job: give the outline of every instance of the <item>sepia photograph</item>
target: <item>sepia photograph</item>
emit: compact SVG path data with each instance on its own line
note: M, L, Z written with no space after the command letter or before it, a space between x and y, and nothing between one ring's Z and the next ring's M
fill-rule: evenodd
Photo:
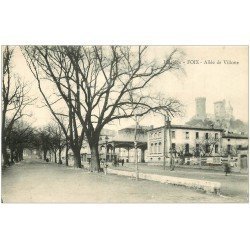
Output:
M249 193L248 160L249 154L248 120L248 46L160 46L130 45L90 46L73 45L5 45L1 47L2 59L2 87L1 91L2 121L2 150L1 157L2 174L1 203L249 203Z

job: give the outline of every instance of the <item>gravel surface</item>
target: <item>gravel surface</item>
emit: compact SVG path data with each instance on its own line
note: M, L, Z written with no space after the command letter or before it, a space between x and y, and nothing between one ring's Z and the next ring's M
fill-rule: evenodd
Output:
M45 163L41 161L31 159L7 168L2 173L2 199L4 203L156 203L191 203L195 202L210 203L239 202L247 202L246 194L242 196L237 195L231 196L224 194L222 196L207 194L194 190L188 188L171 185L163 184L151 181L141 180L137 181L127 177L112 175L105 175L102 173L92 173L79 169L51 163ZM244 177L244 182L248 183L247 178ZM237 185L242 185L242 183L238 182L236 178Z

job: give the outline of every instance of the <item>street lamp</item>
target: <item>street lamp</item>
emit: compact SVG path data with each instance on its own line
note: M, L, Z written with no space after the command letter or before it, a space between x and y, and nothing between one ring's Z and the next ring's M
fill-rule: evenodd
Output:
M136 180L139 180L139 176L138 161L138 156L137 141L137 136L138 120L137 114L135 111L135 123L136 121L135 127L134 142L135 158L136 175Z
M167 119L166 122L169 134L169 143L170 151L169 149L170 155L170 169L171 171L174 170L172 162L172 142L171 127L171 120L169 115L167 115Z
M170 170L173 170L172 163L172 151L171 146L172 146L171 129L171 123L170 116L168 115L164 115L164 133L163 156L163 168L165 171L166 167L166 152L168 147L166 147L167 136L167 132L168 131L169 144L170 162ZM166 128L168 130L166 132Z
M107 135L105 137L105 143L106 147L104 148L106 149L105 152L106 150L105 155L105 161L104 172L106 176L107 173L107 167L108 163L107 162L108 148L108 139L109 139Z
M175 166L175 164L173 160L173 153L175 153L175 151L176 150L172 149L172 146L169 151L170 153L170 171L173 171Z

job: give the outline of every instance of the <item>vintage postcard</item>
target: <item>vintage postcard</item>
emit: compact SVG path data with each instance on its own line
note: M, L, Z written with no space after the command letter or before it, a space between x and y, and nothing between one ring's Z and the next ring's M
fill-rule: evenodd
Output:
M2 104L2 151L1 155L2 177L2 203L249 203L249 191L248 160L249 155L248 118L248 46L55 46L9 46L1 47L2 59L2 88L1 92Z

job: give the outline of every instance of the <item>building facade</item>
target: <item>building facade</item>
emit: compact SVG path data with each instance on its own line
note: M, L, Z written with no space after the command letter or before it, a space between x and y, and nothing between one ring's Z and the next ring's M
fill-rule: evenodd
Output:
M236 155L243 152L243 151L246 152L248 151L248 147L249 143L248 140L248 136L243 134L227 133L222 135L222 147L224 151L222 152L225 154L231 153L232 155Z
M177 157L177 155L182 154L186 156L190 156L195 155L196 152L203 150L205 155L214 156L219 156L221 152L222 148L222 134L223 130L221 129L214 128L194 127L182 125L171 125L171 127L166 129L163 127L152 129L148 132L148 161L153 163L158 162L163 162L164 150L167 163L170 159L170 157Z

